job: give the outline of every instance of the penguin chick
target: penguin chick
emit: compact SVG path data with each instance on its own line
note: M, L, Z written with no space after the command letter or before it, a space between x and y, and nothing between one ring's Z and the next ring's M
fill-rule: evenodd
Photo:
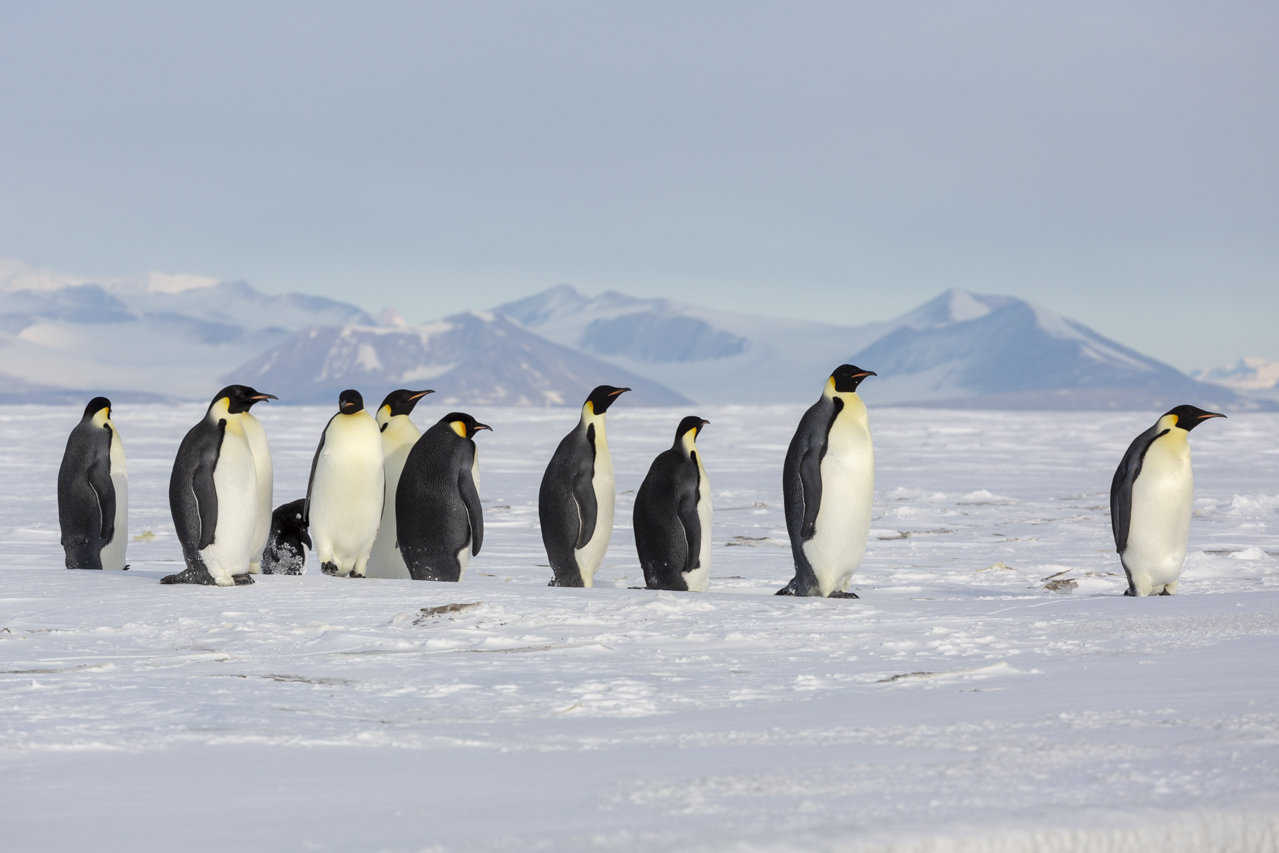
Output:
M263 574L304 575L308 549L313 547L305 523L305 499L298 499L276 508L271 515L269 535L261 557L261 566Z
M106 397L95 397L85 408L82 418L69 435L58 475L57 488L59 520L66 567L70 569L125 569L128 522L128 479L122 442L111 418L111 403Z
M861 565L868 537L874 486L874 456L866 409L856 390L864 379L876 374L845 363L836 369L829 378L820 399L803 414L784 461L783 492L787 526L795 567L795 577L777 595L815 596L857 598L847 590L853 574Z
M408 570L396 545L397 535L395 495L401 473L409 452L420 437L420 433L410 416L418 402L425 396L435 392L431 390L415 391L399 389L388 394L377 411L376 419L381 431L384 459L385 485L383 510L378 533L369 559L367 571L370 577L387 578L410 578Z
M1187 548L1193 496L1193 479L1187 434L1206 419L1226 417L1189 405L1180 405L1163 414L1154 425L1136 438L1125 453L1112 479L1110 509L1115 545L1129 583L1126 596L1171 595L1176 591Z
M170 477L169 500L177 537L182 547L186 570L161 579L162 584L186 583L225 586L251 583L250 562L258 556L253 550L259 503L257 488L257 465L241 418L255 402L276 398L242 385L232 385L220 390L208 407L205 417L188 431L179 448Z
M364 408L362 397L357 390L349 389L340 393L338 412L331 418L323 432L313 460L304 513L323 572L330 575L364 577L369 556L377 535L385 497L385 477L381 433L375 420Z
M709 421L691 415L683 419L677 429L673 446L655 458L636 496L633 513L633 522L636 546L648 589L704 591L708 587L710 569L712 509L709 484L695 438Z
M477 449L473 438L478 431L493 429L465 413L453 412L445 416L425 432L412 448L405 461L396 494L396 513L399 550L413 580L460 581L471 556L479 554L483 541L483 514L478 492L479 476Z
M549 586L589 587L607 549L612 531L616 495L613 469L605 429L605 414L618 396L631 389L602 385L595 388L584 403L578 425L561 440L544 473L539 492L539 517L542 536L554 576Z

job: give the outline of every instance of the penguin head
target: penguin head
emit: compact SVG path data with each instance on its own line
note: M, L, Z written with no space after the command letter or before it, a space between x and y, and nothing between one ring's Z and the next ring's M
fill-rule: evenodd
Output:
M622 388L606 385L602 385L595 388L588 397L583 407L589 406L592 414L603 415L616 399L623 393L632 390L628 388Z
M105 397L100 396L92 399L87 405L84 411L83 419L93 419L97 414L105 409L104 420L109 420L111 415L111 403L109 399Z
M872 371L867 371L850 364L842 364L831 375L828 381L828 389L833 393L854 393L863 380L868 376L878 375Z
M339 414L352 415L363 411L364 407L362 396L357 390L352 389L348 389L341 392L339 396Z
M255 403L270 399L271 400L278 399L273 395L261 393L250 387L242 385L231 385L224 388L216 394L210 405L210 410L221 401L226 400L226 409L228 414L241 414L247 412Z
M696 416L688 416L682 419L677 429L674 443L677 448L681 446L688 450L694 449L694 443L701 430L709 421Z
M480 430L493 430L490 426L480 423L468 414L459 412L452 412L442 418L439 423L448 425L450 429L460 437L470 439Z
M407 416L411 414L418 401L426 395L434 393L434 390L413 391L405 389L398 389L388 394L383 401L377 412L377 419L383 426L392 416Z
M1171 426L1176 426L1189 432L1205 420L1213 418L1226 418L1224 414L1209 412L1192 405L1180 405L1167 412L1163 417L1171 419Z

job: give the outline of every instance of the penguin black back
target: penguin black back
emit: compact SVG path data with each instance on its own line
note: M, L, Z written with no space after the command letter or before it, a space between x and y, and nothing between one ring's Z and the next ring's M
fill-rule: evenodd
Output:
M312 545L304 519L305 498L301 498L277 507L272 513L270 530L267 543L262 556L261 565L263 574L300 575L304 573L308 550Z
M704 496L700 493L701 469L693 441L707 421L695 415L683 419L677 429L673 445L655 458L636 496L633 512L633 524L637 551L648 589L688 591L687 575L698 568L703 538L711 533L702 529L697 506Z
M69 435L59 471L57 485L59 518L66 568L102 570L101 554L103 547L115 538L116 496L111 476L110 456L113 433L110 423L99 424L94 420L104 409L109 420L111 404L106 397L95 397L86 407L81 420ZM119 535L125 535L127 531L118 531Z
M409 453L402 470L395 498L398 546L411 576L414 580L459 581L469 556L479 553L483 540L483 515L474 476L476 455L473 437L479 430L492 429L464 413L452 412L425 431Z

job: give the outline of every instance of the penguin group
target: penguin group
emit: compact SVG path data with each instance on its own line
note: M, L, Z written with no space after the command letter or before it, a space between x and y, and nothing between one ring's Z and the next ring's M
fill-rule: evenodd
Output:
M251 584L253 573L303 575L310 548L326 575L459 582L485 539L476 433L493 428L462 412L450 412L421 434L409 416L430 390L395 389L371 415L358 390L344 390L316 446L305 496L273 509L273 466L265 428L250 412L254 405L278 398L241 384L220 390L178 447L169 482L169 506L186 567L160 583L228 586ZM783 460L783 499L795 576L776 595L857 599L848 588L865 555L874 493L875 463L868 413L857 389L874 372L844 363L827 378L820 397L802 416ZM1206 420L1225 415L1182 404L1164 414L1132 442L1113 476L1110 497L1112 533L1131 596L1174 595L1186 554L1194 490L1187 434ZM577 425L559 442L543 474L538 495L539 525L555 587L592 587L613 533L616 487L605 422L608 410L629 388L600 385L586 397ZM710 421L690 415L679 422L671 446L654 459L635 497L632 520L637 554L648 589L701 592L709 588L713 510L709 480L697 438ZM95 397L68 438L56 485L61 538L68 569L127 569L128 481L123 447L107 397Z

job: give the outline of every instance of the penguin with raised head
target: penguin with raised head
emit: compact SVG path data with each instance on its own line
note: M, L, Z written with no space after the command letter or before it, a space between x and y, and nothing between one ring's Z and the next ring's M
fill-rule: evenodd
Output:
M633 523L636 546L648 589L704 592L709 584L711 549L712 506L709 483L696 441L701 430L710 421L694 416L684 417L678 427L673 445L655 458L636 496L633 513Z
M399 548L411 579L452 582L460 581L471 556L480 553L484 533L482 509L478 493L479 485L478 453L473 439L477 431L492 429L466 413L453 412L446 415L424 433L408 454L401 473L395 499Z
M866 407L856 392L863 379L877 374L846 363L838 367L828 379L820 399L805 412L789 445L784 464L783 481L784 506L796 575L777 595L857 598L855 593L847 592L852 576L861 565L868 539L874 488L874 457Z
M539 517L542 536L554 576L549 586L592 587L594 576L606 552L612 531L615 501L615 480L605 432L605 414L618 396L631 389L602 385L593 390L583 405L579 424L561 440L544 473L539 492Z
M409 579L409 572L397 546L396 506L395 497L400 476L409 452L420 437L420 432L410 417L416 405L424 396L435 392L431 390L415 391L400 388L388 394L377 411L376 420L381 431L385 474L385 498L380 526L367 567L368 577Z
M257 465L242 418L254 403L275 398L244 385L231 385L217 392L203 419L189 430L180 445L170 477L169 500L176 531L187 569L163 578L161 584L187 583L226 586L252 583L249 564L261 555L253 550L258 527L259 499L257 484Z
M385 496L385 477L381 434L377 423L364 407L362 396L357 390L347 389L339 395L339 411L331 418L322 434L314 457L309 481L304 515L323 572L330 575L364 577L369 556L378 532Z
M261 569L263 574L302 575L305 571L307 550L313 546L304 520L305 499L298 499L275 508L270 517L269 536L260 560Z
M258 505L253 547L254 558L250 564L250 574L259 574L261 558L268 540L272 520L273 490L273 467L271 453L265 429L261 422L247 409L241 416L241 422L255 462ZM253 399L250 404L276 398L270 395L259 395L262 399Z
M95 397L86 407L80 421L69 435L58 475L57 492L61 539L67 569L124 569L128 528L128 479L122 442L111 418L111 403L106 397Z
M1188 433L1206 419L1226 417L1191 405L1180 405L1163 414L1153 426L1138 436L1129 446L1112 479L1110 507L1114 541L1130 586L1125 594L1130 596L1169 595L1175 594L1187 549L1193 497L1193 480Z

